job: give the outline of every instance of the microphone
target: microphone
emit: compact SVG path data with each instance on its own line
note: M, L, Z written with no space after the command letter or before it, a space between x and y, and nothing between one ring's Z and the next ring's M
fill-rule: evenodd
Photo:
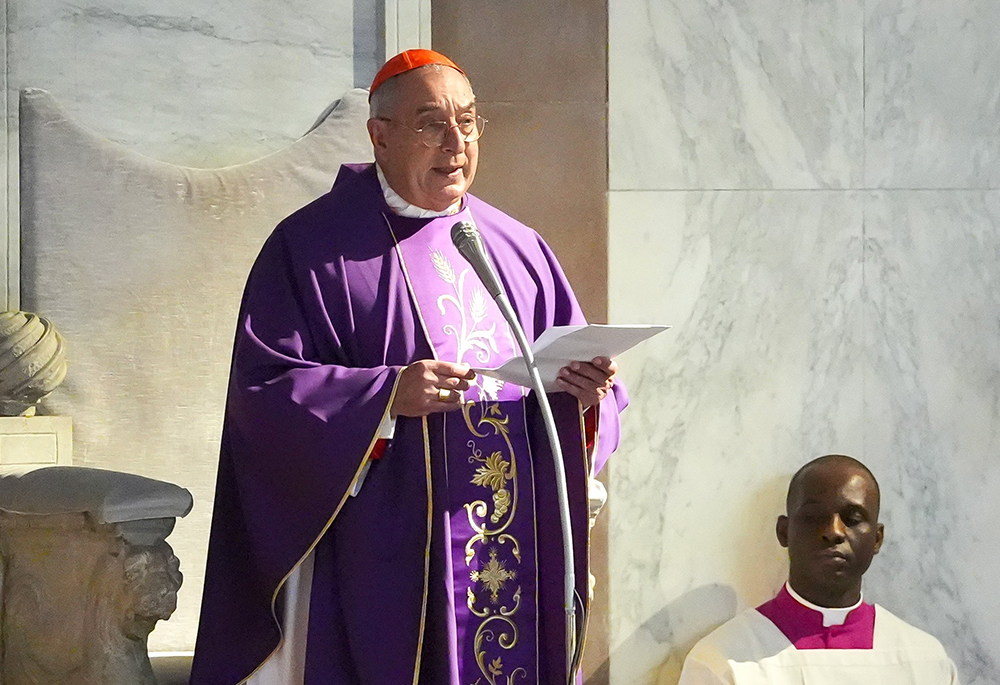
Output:
M451 238L453 243L462 256L469 262L491 296L496 299L502 295L504 291L497 274L487 254L479 232L475 225L470 221L459 221L451 228Z
M478 230L472 221L459 221L451 228L451 239L459 253L468 261L486 289L498 305L511 330L522 353L540 409L548 438L554 464L556 487L562 533L564 563L563 602L566 615L566 658L568 685L572 685L582 652L582 631L577 631L577 601L583 614L583 602L575 590L574 551L567 484L562 452L555 421L530 344L486 251Z

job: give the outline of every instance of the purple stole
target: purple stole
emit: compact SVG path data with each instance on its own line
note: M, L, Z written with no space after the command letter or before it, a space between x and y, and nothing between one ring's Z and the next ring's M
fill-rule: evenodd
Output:
M448 413L444 421L444 468L448 507L444 525L450 551L446 559L445 581L451 596L459 682L471 685L538 684L538 586L533 471L527 431L523 388L479 375L465 395L462 410ZM515 341L502 314L469 265L451 243L450 230L457 221L473 219L468 206L456 215L434 219L424 224L391 215L387 217L409 290L426 338L437 360L464 362L474 366L495 367L516 354Z
M798 650L817 649L873 649L875 610L873 605L864 603L849 613L844 625L824 627L821 613L803 605L794 599L784 586L776 597L756 609L773 623Z

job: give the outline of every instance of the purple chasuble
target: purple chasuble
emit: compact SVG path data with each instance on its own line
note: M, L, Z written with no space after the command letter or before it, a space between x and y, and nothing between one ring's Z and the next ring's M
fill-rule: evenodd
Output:
M802 650L819 649L872 649L874 637L875 609L873 605L862 602L860 606L849 613L843 625L823 626L823 614L803 605L790 595L787 588L783 587L776 597L758 607L757 611L773 622L795 647Z
M370 468L357 497L347 497L366 464L393 397L399 370L416 360L434 358L494 366L514 353L512 339L498 310L449 241L450 225L469 216L475 221L530 340L551 326L584 323L584 318L553 254L536 233L469 194L460 216L434 219L399 218L386 206L373 166L344 166L332 190L281 223L265 244L249 276L239 315L225 419L200 626L191 685L236 685L251 675L279 645L283 584L310 552L314 559L306 659L305 685L498 685L565 682L564 614L562 604L563 557L551 454L533 393L482 379L466 393L464 410L422 418L399 417L389 449ZM579 403L565 392L550 395L563 448L571 507L578 594L587 599L588 556L587 477L604 463L618 443L618 414L628 399L620 384L600 405L597 444L588 458Z

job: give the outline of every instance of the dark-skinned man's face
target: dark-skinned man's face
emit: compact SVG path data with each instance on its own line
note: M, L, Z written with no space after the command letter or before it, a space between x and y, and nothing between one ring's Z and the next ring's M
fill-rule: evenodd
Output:
M779 516L776 532L781 545L788 548L790 561L789 580L793 589L807 600L821 606L832 607L851 606L860 599L861 580L882 543L883 527L878 521L879 497L875 483L864 470L845 462L832 460L808 467L789 495L787 516Z

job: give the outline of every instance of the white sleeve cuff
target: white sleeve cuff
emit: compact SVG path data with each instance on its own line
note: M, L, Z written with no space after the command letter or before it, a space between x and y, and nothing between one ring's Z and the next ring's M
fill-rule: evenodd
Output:
M388 440L393 438L396 420L391 414L387 413L378 428L377 435L378 439L384 439Z

